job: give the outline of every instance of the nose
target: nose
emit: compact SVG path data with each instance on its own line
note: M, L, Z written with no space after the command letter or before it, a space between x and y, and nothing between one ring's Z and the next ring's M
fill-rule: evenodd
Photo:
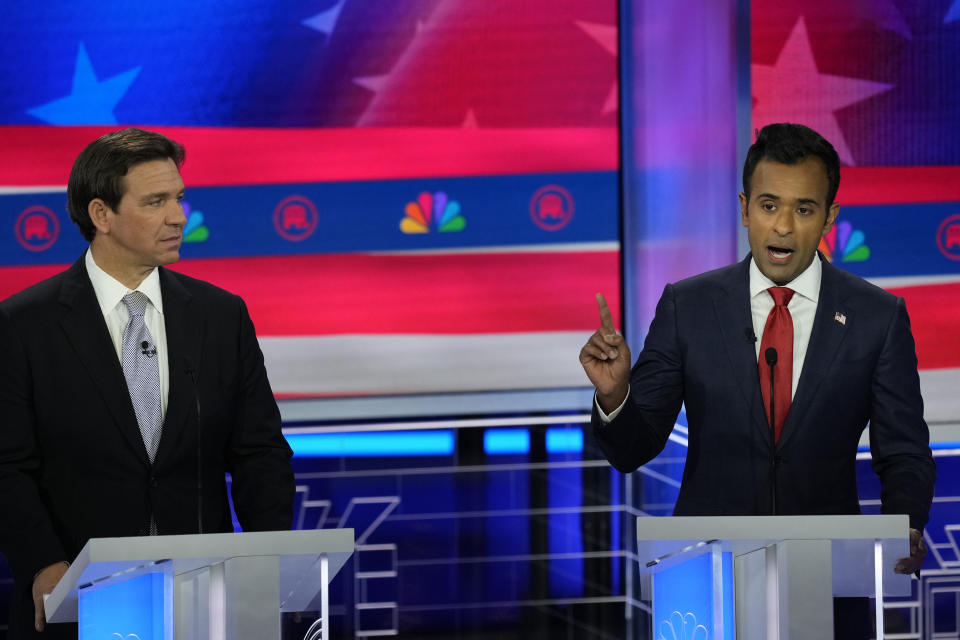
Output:
M166 222L169 226L184 227L186 223L186 216L181 202L174 200L172 206L168 208Z
M781 236L786 236L792 233L794 226L794 220L792 212L783 207L777 214L774 224L774 231Z

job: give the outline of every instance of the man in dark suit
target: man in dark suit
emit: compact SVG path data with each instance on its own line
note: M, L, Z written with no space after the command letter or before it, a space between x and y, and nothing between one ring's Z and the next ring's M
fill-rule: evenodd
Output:
M831 265L816 252L822 235L828 233L838 214L839 159L833 147L817 133L801 125L777 124L764 127L746 156L740 200L742 223L747 229L751 253L743 262L665 286L642 351L631 371L629 348L615 331L605 300L598 294L602 325L580 352L580 360L596 391L592 423L600 445L615 469L629 473L661 452L684 403L689 427L689 448L674 515L859 514L855 464L859 437L869 421L872 462L882 484L882 512L910 515L911 556L900 560L895 570L905 574L920 568L926 552L921 536L932 500L935 473L919 385L914 345L904 301ZM771 391L770 375L779 385Z
M204 282L164 269L178 259L185 219L181 204L184 188L179 172L184 148L159 134L128 128L96 139L78 156L68 182L68 209L91 247L71 268L0 303L0 544L15 578L9 638L76 636L76 626L53 625L44 630L43 594L51 591L88 538L233 531L225 475L232 474L232 494L239 521L244 530L283 530L291 527L294 484L290 455L251 321L242 299Z

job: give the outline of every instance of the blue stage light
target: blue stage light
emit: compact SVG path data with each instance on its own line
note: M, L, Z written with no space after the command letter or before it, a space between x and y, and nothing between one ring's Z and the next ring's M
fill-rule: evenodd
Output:
M530 432L526 429L494 429L485 431L484 436L484 450L486 454L527 454L530 450Z
M546 448L547 452L552 454L559 453L581 453L583 450L583 432L580 428L574 427L564 427L560 428L551 428L546 431Z
M404 456L439 456L452 455L454 451L454 435L452 430L363 433L323 433L287 434L286 438L294 453L294 457L381 457Z

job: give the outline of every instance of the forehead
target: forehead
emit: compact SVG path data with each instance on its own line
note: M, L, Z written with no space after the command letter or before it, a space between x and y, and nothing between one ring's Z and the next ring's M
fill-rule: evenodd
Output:
M128 196L135 197L156 193L175 193L183 190L184 185L176 165L172 159L166 158L146 161L132 166L122 180L124 197Z
M825 202L829 184L825 164L816 156L809 156L794 164L785 164L769 159L763 159L756 166L750 184L752 198L763 194L770 194L786 199L810 199L821 203Z

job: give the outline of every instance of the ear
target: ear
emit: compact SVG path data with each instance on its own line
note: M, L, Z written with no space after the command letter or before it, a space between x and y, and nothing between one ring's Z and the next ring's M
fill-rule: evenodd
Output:
M744 227L749 227L748 212L748 198L745 193L741 192L738 196L741 212L741 222Z
M834 202L830 207L827 213L824 226L822 231L822 235L827 234L831 229L839 213L839 203Z
M112 212L103 200L99 198L95 198L88 203L88 214L93 224L99 233L104 234L109 234L111 223L111 217Z

